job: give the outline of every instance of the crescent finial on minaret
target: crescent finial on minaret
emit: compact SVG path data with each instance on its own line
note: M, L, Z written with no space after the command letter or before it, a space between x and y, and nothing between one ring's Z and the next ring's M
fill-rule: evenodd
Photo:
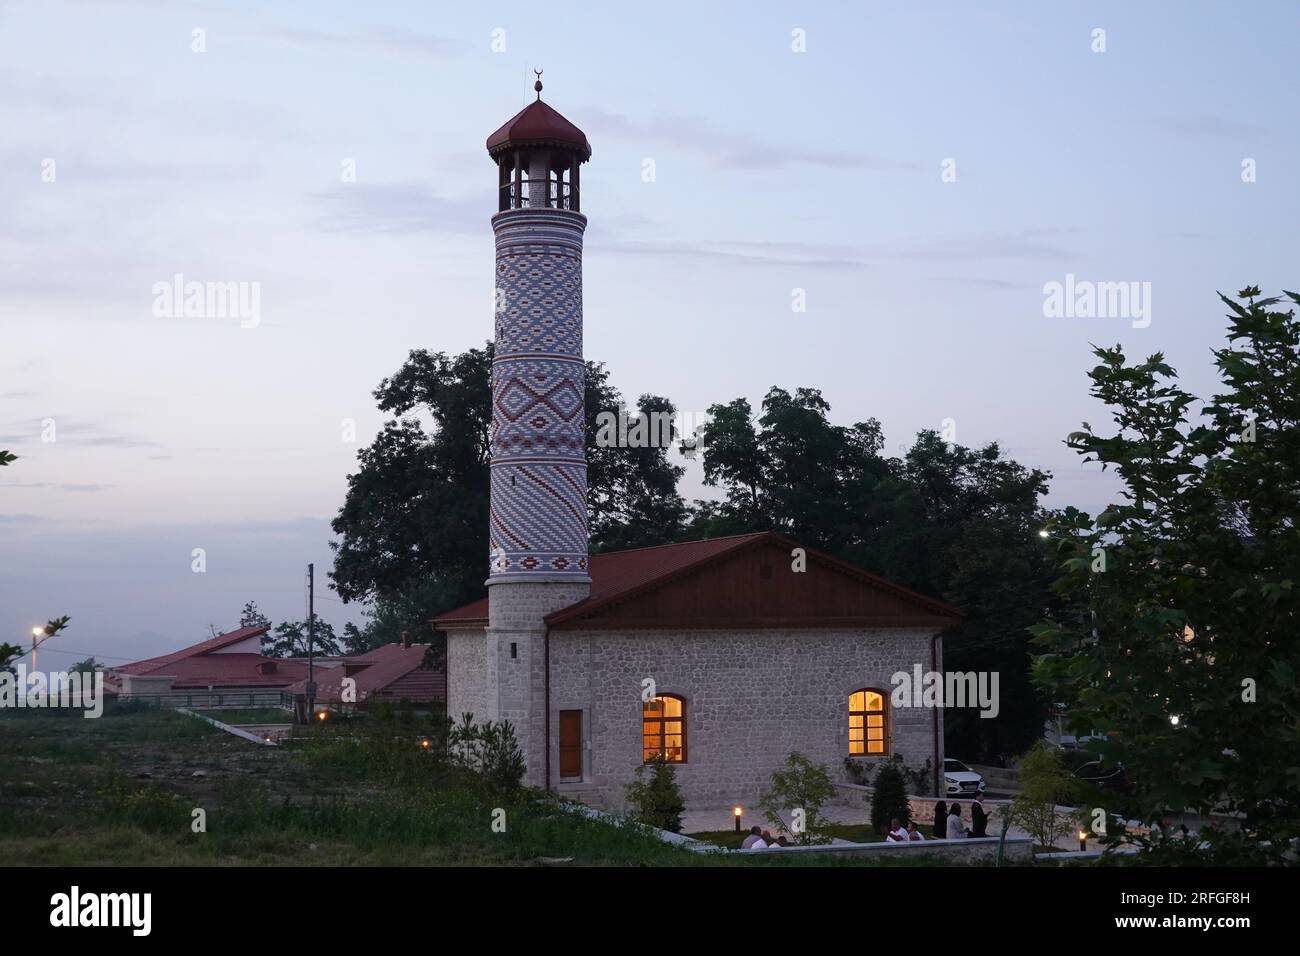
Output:
M537 99L540 100L540 94L543 88L543 85L540 78L543 72L542 70L534 70L535 75L537 76L537 80L535 81L534 88L537 93Z

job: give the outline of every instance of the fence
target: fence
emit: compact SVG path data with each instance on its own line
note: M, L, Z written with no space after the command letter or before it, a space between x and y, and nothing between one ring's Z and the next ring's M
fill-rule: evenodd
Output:
M279 690L258 690L254 691L214 691L176 692L165 694L132 694L119 697L120 702L138 702L162 708L173 709L179 708L202 709L292 708L292 695Z

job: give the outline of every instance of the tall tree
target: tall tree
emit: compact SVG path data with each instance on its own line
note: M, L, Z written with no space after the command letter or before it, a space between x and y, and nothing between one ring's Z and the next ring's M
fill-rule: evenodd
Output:
M798 388L793 393L774 387L766 394L757 420L744 398L712 406L705 433L704 468L706 482L723 488L722 502L698 502L687 534L709 536L775 529L913 589L945 599L965 614L965 620L945 636L945 668L998 672L1001 712L993 719L979 718L974 710L952 710L944 717L949 751L973 760L1020 752L1041 735L1047 706L1030 681L1029 636L1024 629L1039 619L1048 606L1050 574L1037 534L1046 518L1039 503L1050 476L1006 458L995 443L976 450L942 440L937 432L923 430L902 459L882 458L883 432L875 418L844 427L830 422L830 406L816 389Z
M283 622L276 626L274 633L263 636L262 651L266 656L277 658L306 658L310 641L315 655L336 656L343 653L341 645L329 623L318 618L315 621L313 641L307 621Z
M242 607L240 619L240 628L259 627L271 627L272 623L260 610L255 601L249 601Z
M1134 791L1117 809L1147 820L1171 811L1227 809L1238 813L1242 829L1201 830L1211 847L1238 860L1281 860L1300 830L1300 642L1295 641L1300 545L1300 328L1295 312L1251 287L1222 300L1229 309L1228 347L1213 352L1224 390L1202 407L1198 423L1189 420L1198 399L1178 385L1177 374L1160 353L1132 363L1119 348L1097 348L1092 393L1110 407L1115 431L1100 435L1087 423L1067 441L1080 455L1114 469L1123 485L1122 499L1095 516L1069 508L1051 526L1050 550L1059 563L1058 590L1063 606L1034 629L1043 649L1035 676L1054 698L1067 703L1067 720L1076 731L1104 730L1103 760L1124 765ZM1288 305L1300 304L1300 295L1285 293Z
M347 498L331 526L339 538L334 544L333 586L345 601L368 601L375 615L353 639L379 643L397 639L401 629L427 635L427 622L435 614L482 596L487 571L492 344L450 358L443 353L414 350L394 376L382 381L374 394L380 409L394 416L370 445L358 452L359 469L348 477ZM596 445L596 416L603 410L617 410L624 404L602 364L587 362L585 398L590 522L593 549L636 546L669 542L680 528L686 509L675 488L682 470L668 462L668 449ZM638 401L639 411L673 411L669 400L647 394Z

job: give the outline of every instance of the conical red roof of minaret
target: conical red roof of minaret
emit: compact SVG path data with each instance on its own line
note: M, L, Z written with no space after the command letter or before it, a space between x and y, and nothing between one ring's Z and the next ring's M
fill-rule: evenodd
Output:
M584 162L590 158L592 152L590 144L582 131L539 98L519 112L489 137L486 143L489 154L494 156L511 147L525 145L557 145L577 151Z

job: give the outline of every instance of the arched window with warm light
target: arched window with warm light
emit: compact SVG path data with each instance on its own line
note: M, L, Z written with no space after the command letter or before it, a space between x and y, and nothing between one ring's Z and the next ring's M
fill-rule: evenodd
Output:
M849 756L881 756L888 754L888 741L884 692L864 688L849 695Z
M643 759L646 763L659 756L669 763L685 763L687 751L686 742L686 703L684 698L674 695L661 695L643 703Z

